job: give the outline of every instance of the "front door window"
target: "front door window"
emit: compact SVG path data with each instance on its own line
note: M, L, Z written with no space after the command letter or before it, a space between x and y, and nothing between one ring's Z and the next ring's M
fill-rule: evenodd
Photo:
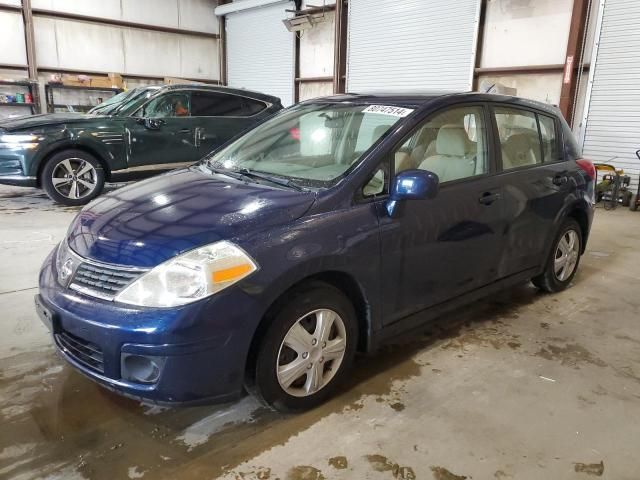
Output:
M469 106L450 109L437 114L418 127L412 136L394 155L396 172L412 169L421 169L430 171L437 174L441 183L458 180L483 174L489 172L489 167L485 125L482 107Z
M190 116L190 106L189 95L185 93L176 92L163 95L152 100L142 108L142 117L149 118L185 117Z

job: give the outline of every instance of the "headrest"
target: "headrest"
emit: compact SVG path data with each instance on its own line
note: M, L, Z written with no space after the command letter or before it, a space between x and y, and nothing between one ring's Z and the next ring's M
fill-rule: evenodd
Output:
M466 132L463 127L453 124L443 126L439 129L436 144L436 151L438 155L458 156L462 157L465 156L467 149L467 144L469 140Z
M373 142L377 141L380 137L386 133L386 131L391 127L388 125L379 125L374 129L372 138Z

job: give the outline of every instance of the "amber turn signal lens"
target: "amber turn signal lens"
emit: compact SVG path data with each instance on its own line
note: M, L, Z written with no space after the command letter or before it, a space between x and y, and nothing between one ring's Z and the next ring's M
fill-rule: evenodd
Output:
M212 272L212 278L214 283L220 283L230 281L242 276L250 272L253 268L250 264L243 264L236 266Z

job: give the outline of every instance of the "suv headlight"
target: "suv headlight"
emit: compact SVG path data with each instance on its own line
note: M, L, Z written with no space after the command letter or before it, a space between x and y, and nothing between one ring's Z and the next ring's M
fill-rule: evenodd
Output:
M4 134L0 136L0 148L26 148L28 149L38 147L38 142L42 139L36 135L30 134Z
M234 284L257 270L258 266L252 258L241 249L232 243L225 241L222 241L198 248L177 256L157 266L134 281L115 297L115 301L144 307L170 307L184 305L212 295Z

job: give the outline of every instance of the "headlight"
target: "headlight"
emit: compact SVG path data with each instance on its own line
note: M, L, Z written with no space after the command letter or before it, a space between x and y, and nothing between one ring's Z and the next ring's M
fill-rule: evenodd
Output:
M212 295L234 284L257 270L259 266L241 249L228 241L221 241L182 254L161 264L141 276L116 296L115 301L139 306L154 307L170 307L184 305Z
M58 280L62 286L67 287L72 278L74 273L80 262L77 259L72 253L65 239L58 246L56 254L56 268Z
M38 147L38 142L43 139L35 135L27 134L22 134L8 135L0 135L0 148L4 148L8 149L17 150L33 149Z
M30 134L6 134L4 135L0 135L0 142L5 143L29 143L38 140L38 136Z

